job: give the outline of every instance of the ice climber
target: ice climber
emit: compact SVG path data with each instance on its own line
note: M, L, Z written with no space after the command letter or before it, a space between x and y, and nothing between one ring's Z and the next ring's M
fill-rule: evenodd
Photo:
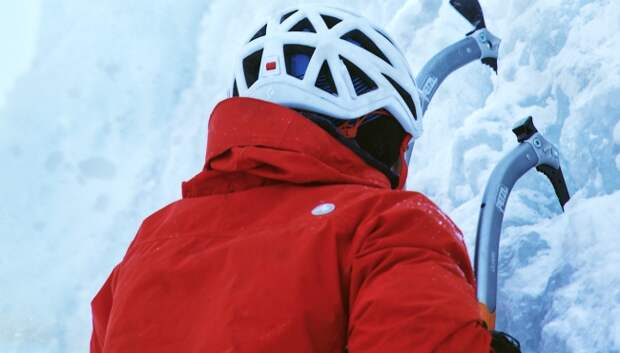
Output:
M93 301L92 353L146 352L265 353L333 353L516 352L517 346L503 335L490 333L483 325L475 295L474 275L460 230L427 197L404 189L413 142L422 133L419 95L404 55L388 35L365 19L347 11L325 6L305 6L273 16L244 46L234 68L229 98L217 104L210 117L206 161L203 170L182 186L182 198L146 218L121 262L117 265Z

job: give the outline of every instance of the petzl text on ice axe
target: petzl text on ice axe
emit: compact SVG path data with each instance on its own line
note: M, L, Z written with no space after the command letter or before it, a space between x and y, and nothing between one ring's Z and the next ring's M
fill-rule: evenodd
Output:
M542 136L534 126L532 118L528 117L516 124L513 130L517 137L519 145L500 161L493 171L487 184L482 201L478 224L474 262L475 268L477 288L477 294L482 316L489 330L494 330L495 326L498 267L499 244L505 207L510 193L517 180L534 167L539 171L546 175L551 182L562 208L570 198L561 168L558 149Z
M425 113L438 88L449 75L464 66L474 61L479 60L491 67L497 74L499 48L501 40L489 31L486 26L481 6L477 0L450 0L451 5L474 26L473 30L463 39L446 48L437 54L425 65L417 76L416 83L420 91L421 98L422 112Z

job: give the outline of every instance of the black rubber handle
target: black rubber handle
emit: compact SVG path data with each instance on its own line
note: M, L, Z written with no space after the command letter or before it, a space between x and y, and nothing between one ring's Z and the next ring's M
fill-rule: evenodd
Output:
M464 17L474 26L476 31L477 30L482 28L486 28L483 12L480 4L478 0L450 0L450 4Z
M492 68L497 75L498 73L498 62L497 58L485 58L481 59L482 63Z
M538 131L533 122L532 116L531 116L521 121L521 123L512 129L513 132L516 136L519 143L529 139L531 137Z
M565 180L561 167L557 169L547 165L542 165L537 167L537 170L545 175L549 179L553 186L557 197L563 209L565 204L570 200L570 197Z

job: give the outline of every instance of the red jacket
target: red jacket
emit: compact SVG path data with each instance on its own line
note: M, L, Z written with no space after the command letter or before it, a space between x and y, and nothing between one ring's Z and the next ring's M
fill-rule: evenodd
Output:
M481 325L470 263L460 231L432 202L419 193L391 190L388 179L319 127L292 110L273 104L247 98L232 98L216 106L210 122L206 165L203 171L183 185L183 198L147 217L124 257L92 302L93 322L91 353L151 352L260 353L326 353L345 352L356 353L489 352L490 335Z

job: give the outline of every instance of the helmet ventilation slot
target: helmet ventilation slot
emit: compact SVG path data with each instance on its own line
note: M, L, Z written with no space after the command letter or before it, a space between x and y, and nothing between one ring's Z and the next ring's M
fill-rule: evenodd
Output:
M315 85L316 87L321 89L335 96L339 95L338 94L337 89L327 61L324 61L319 72Z
M389 82L399 94L406 104L411 112L415 120L416 119L417 121L417 116L415 106L415 104L410 94L401 86L394 80L388 76L384 74L383 75Z
M267 25L265 24L260 30L256 32L252 38L251 38L249 42L251 42L261 37L263 37L266 35Z
M374 42L363 33L359 30L354 30L347 33L340 38L344 40L360 47L370 52L380 58L386 62L390 65L392 64L382 51L380 50Z
M263 51L262 49L250 55L243 60L243 66L244 72L247 88L249 88L258 80L260 67Z
M341 19L331 16L325 15L321 15L322 18L329 30L335 26L342 21Z
M235 79L233 86L232 96L234 97L238 97L239 95L238 88L236 80Z
M358 67L348 60L341 56L339 57L345 65L352 81L355 91L358 96L368 93L377 89L378 87L376 83L369 77Z
M294 11L291 11L283 15L280 20L280 23L282 23L291 16L297 12L297 10L292 10Z
M303 80L308 66L313 54L314 54L315 48L301 45L284 45L283 47L286 69L287 73L291 76Z
M316 33L316 31L314 27L308 18L304 18L292 27L289 31L290 32L307 32Z

